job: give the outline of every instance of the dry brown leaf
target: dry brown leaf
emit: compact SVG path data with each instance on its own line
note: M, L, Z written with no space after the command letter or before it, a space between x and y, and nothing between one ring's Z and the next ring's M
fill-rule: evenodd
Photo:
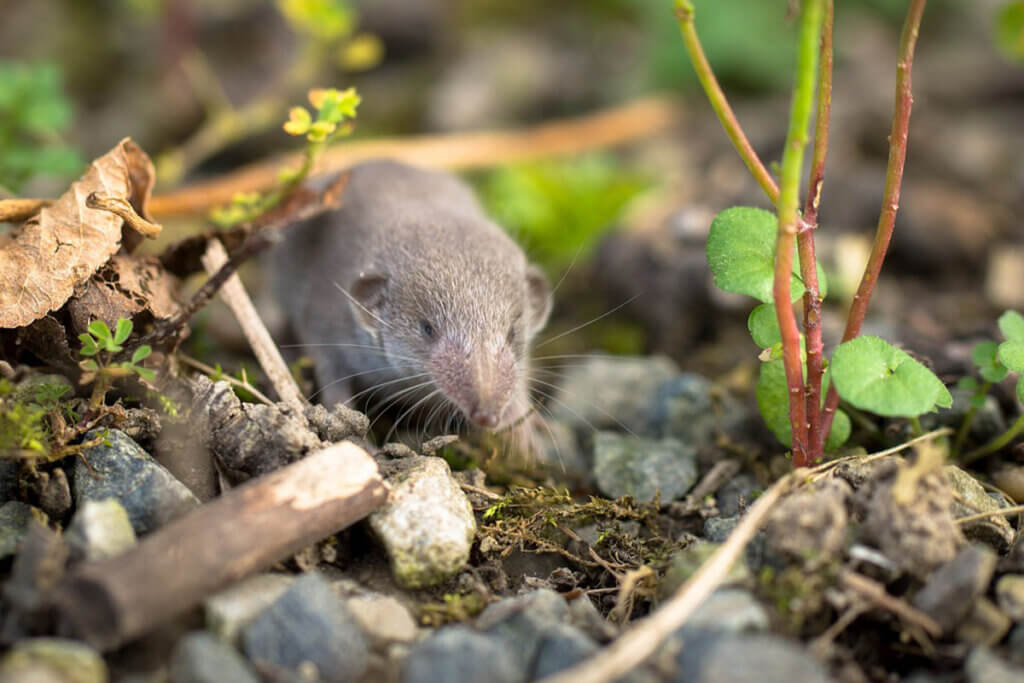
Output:
M134 255L116 254L79 288L65 307L70 316L72 336L86 331L89 323L94 320L103 320L112 330L120 318L135 319L136 314L144 311L149 313L153 319L166 319L177 313L181 309L175 298L178 281L163 269L155 256L139 257ZM135 320L137 326L141 320Z
M112 150L92 163L84 176L53 204L22 225L0 247L0 328L22 327L62 306L77 286L85 281L121 247L123 219L111 213L86 207L86 198L93 192L130 201L138 213L142 216L151 191L154 176L152 162L135 143L126 137Z

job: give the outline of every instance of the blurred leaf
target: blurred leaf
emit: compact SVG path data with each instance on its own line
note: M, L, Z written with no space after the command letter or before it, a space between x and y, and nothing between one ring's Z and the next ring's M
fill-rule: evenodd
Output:
M781 342L781 334L774 305L766 303L755 307L748 318L748 329L756 344L762 348L769 348Z
M996 343L992 341L984 341L977 344L972 350L972 360L978 368L979 373L984 380L995 383L1002 381L1005 377L1008 371L1006 367L998 360Z
M1018 60L1024 60L1024 1L1017 1L1005 5L996 17L996 44L1002 53L1008 58Z
M343 0L278 0L277 4L281 12L295 31L308 34L322 41L333 41L350 35L354 29L356 20L355 12L350 3Z
M349 71L362 71L373 67L380 63L384 55L384 43L374 34L362 33L354 37L339 49L338 62L342 69Z
M482 196L490 214L502 225L528 245L531 254L552 273L565 269L577 256L584 257L606 231L612 227L632 200L651 186L650 181L636 172L621 169L614 159L600 155L591 155L578 160L539 162L501 168L489 174L482 183Z
M1017 312L1012 310L1008 310L1002 314L998 320L998 325L1001 331L1007 340L1018 341L1024 341L1024 316Z

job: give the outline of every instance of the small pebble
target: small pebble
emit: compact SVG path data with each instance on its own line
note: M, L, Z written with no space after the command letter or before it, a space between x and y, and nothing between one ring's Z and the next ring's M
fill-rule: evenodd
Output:
M1000 609L1016 622L1024 622L1024 575L1013 574L1000 577L996 584L996 596Z
M248 624L282 595L295 580L295 576L284 574L268 573L251 576L207 598L203 603L204 617L206 626L215 636L228 643L236 643L242 628Z
M186 635L178 641L171 658L169 677L171 683L259 683L257 678L247 665L245 661L235 649L206 632L193 632Z
M606 431L597 433L594 438L593 456L595 477L599 489L611 498L617 498L628 495L641 502L653 501L658 494L663 502L679 499L694 486L698 478L697 465L697 448L673 438L654 440Z
M122 505L114 497L102 500L87 500L78 508L65 535L74 557L92 560L112 557L123 552L135 544L136 537L127 513Z
M0 680L13 683L26 680L30 673L37 675L46 675L41 672L49 672L54 676L53 680L65 683L106 683L108 679L107 667L101 656L95 651L79 641L56 638L28 638L15 643L0 660Z
M441 628L434 634L414 647L405 662L400 683L521 683L525 680L524 673L523 653L508 649L503 642L489 638L463 625Z
M367 668L369 654L367 644L358 623L327 581L317 573L308 573L299 578L269 607L242 629L242 643L245 653L259 670L261 663L295 672L304 672L314 668L321 680L332 681L356 680Z

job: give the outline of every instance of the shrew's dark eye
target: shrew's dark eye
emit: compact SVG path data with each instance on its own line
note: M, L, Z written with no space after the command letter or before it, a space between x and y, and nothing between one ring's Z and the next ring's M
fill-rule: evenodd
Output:
M427 339L431 340L435 339L436 335L436 331L433 325L429 321L425 320L420 320L420 328L422 333Z
M514 325L509 328L507 335L507 343L510 345L514 344L516 337L516 330Z

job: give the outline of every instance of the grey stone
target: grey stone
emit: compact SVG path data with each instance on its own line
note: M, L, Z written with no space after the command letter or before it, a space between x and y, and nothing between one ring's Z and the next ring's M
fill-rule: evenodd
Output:
M0 660L0 680L14 682L27 680L30 672L36 676L45 675L43 672L51 673L56 681L64 683L106 683L108 676L106 664L98 653L86 645L78 641L55 638L30 638L15 643Z
M391 561L392 572L398 583L408 588L420 588L435 585L456 574L466 564L476 531L476 522L470 502L452 476L448 464L440 458L418 456L397 461L402 469L388 480L391 487L386 503L370 515L368 522L383 544Z
M716 505L722 517L729 517L741 513L753 502L757 494L763 489L752 474L742 472L734 476L715 493Z
M740 515L737 514L729 517L719 516L706 519L704 525L704 537L709 541L713 543L721 543L725 541L739 523Z
M711 393L712 384L702 376L691 373L685 373L661 383L658 387L648 408L649 416L649 433L662 437L672 437L698 449L711 445L717 421Z
M496 642L501 643L503 648L516 654L516 665L522 668L522 675L526 677L529 665L536 655L538 647L546 632L551 626L569 622L569 608L564 598L552 590L541 589L489 605L477 618L476 627Z
M710 557L719 547L720 543L698 540L673 554L664 575L658 585L658 595L660 600L665 600L671 597ZM736 584L743 583L751 578L751 573L746 563L738 562L733 564L723 582L725 584Z
M571 425L578 431L588 433L597 430L627 430L642 436L649 433L649 403L661 384L674 378L680 373L674 362L662 356L646 357L616 357L595 355L567 371L555 398L552 402L552 419Z
M74 557L91 560L112 557L123 552L135 544L136 537L127 513L122 505L114 497L100 501L88 500L81 505L73 517L65 536Z
M364 437L369 429L369 421L366 415L350 408L342 403L337 403L329 410L320 404L307 407L305 411L305 415L314 431L321 440L331 443L336 443L352 437Z
M767 611L749 591L737 588L720 588L709 595L691 615L678 633L684 634L695 629L723 631L735 633L751 631L766 631L769 627L769 619Z
M1005 507L990 496L983 486L974 477L956 466L950 465L943 468L951 486L958 496L952 506L953 518L960 518L980 512L995 512ZM1006 518L1000 515L994 515L987 518L978 520L961 525L964 535L969 539L985 543L998 552L1004 551L1014 540L1014 530Z
M312 573L301 576L268 608L242 630L242 645L247 656L258 668L261 662L294 672L315 667L319 678L330 681L355 680L367 669L369 656L367 644L358 624L345 605L335 594L326 580L318 574Z
M381 595L351 597L347 601L347 606L369 640L377 646L385 646L394 642L411 642L418 636L418 629L415 621L409 611L403 604L393 597Z
M88 500L102 500L114 497L125 509L137 535L141 535L199 506L199 501L186 487L125 434L117 430L93 430L86 435L86 440L105 435L106 442L86 449L74 464L72 484L76 505L81 506Z
M605 619L597 609L589 597L583 595L568 602L569 614L569 622L597 642L604 643L612 640L618 633L617 627Z
M1003 576L996 582L996 597L1000 609L1016 622L1024 622L1024 575L1013 574Z
M522 683L525 679L524 665L518 661L523 654L511 651L501 642L487 637L465 626L458 625L441 629L433 635L415 646L407 657L401 679L401 683Z
M247 625L282 595L295 580L292 575L270 573L251 576L207 598L203 604L205 627L222 640L228 643L236 643L243 627Z
M1018 683L1024 679L1024 668L1014 667L996 655L987 647L974 647L967 657L965 664L965 671L968 683Z
M773 635L741 635L715 631L695 631L688 632L683 640L681 651L677 658L678 669L673 680L679 683L748 683L753 680L762 683L828 683L832 681L821 664L807 653L803 648L783 638Z
M986 589L994 572L997 558L988 548L978 545L970 545L959 551L953 559L932 573L925 585L913 598L913 605L934 619L947 633L966 617L975 601Z
M0 558L4 558L15 554L27 534L31 519L35 517L44 522L46 521L46 515L39 510L19 501L9 501L0 506Z
M581 662L599 649L598 644L578 629L567 624L555 624L546 628L538 645L529 680L540 679L560 672Z
M235 649L206 632L192 632L180 639L175 647L170 664L169 678L171 683L258 683L258 679Z
M629 495L638 501L652 501L659 492L663 502L679 499L697 482L696 447L672 438L657 440L608 432L598 432L594 439L594 468L598 488L607 495L613 498Z

